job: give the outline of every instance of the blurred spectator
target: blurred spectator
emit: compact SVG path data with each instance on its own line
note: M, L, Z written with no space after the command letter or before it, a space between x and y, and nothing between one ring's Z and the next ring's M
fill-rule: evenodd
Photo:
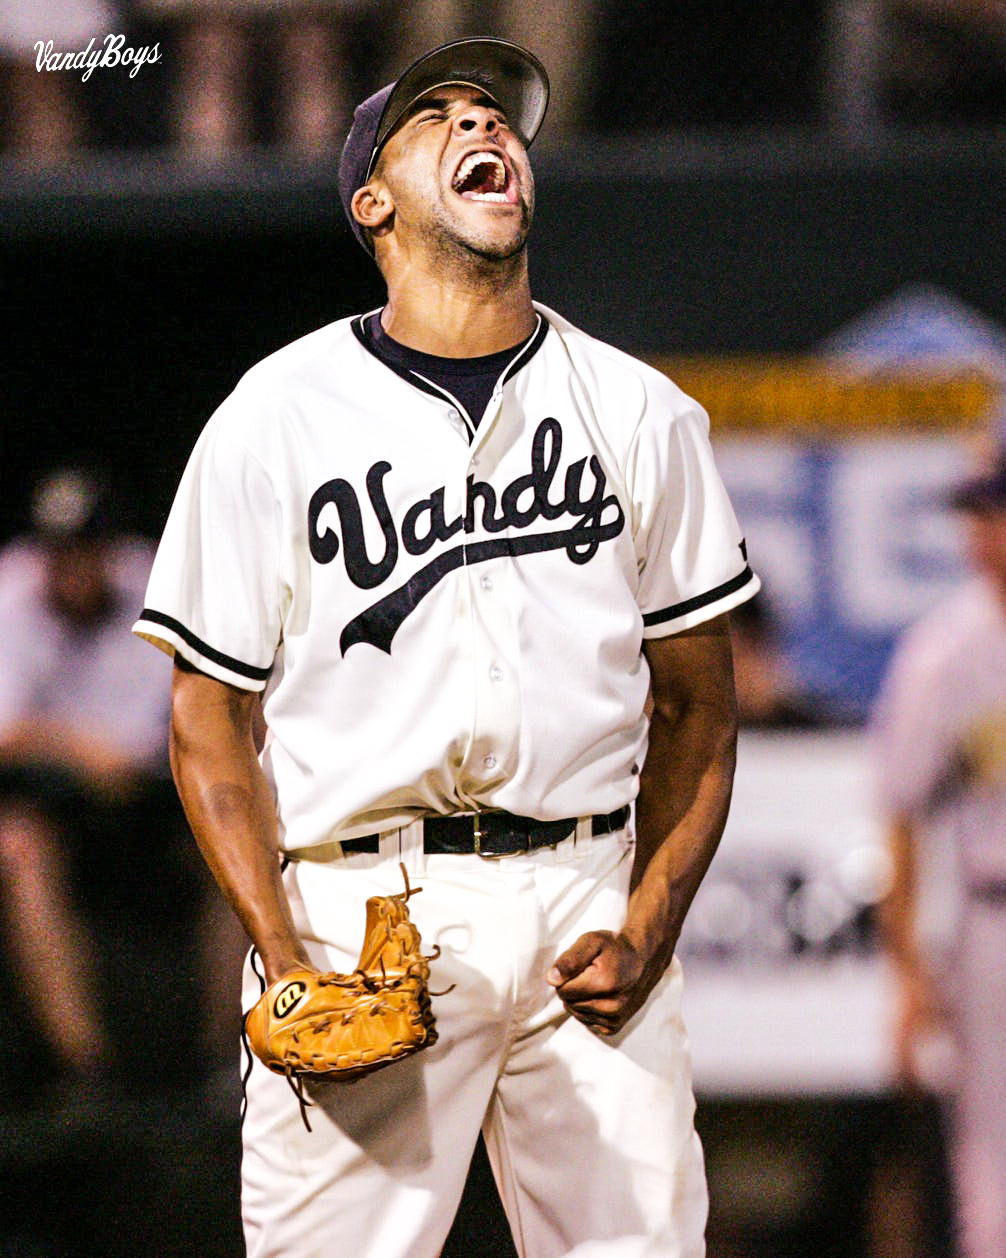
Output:
M256 96L263 81L271 83L273 100L265 140L305 156L334 155L345 133L355 92L349 81L356 52L356 22L371 9L375 0L137 0L137 9L145 18L162 22L169 33L175 64L172 96L169 105L169 133L176 144L193 155L215 158L255 142L258 136Z
M554 86L547 133L558 137L581 125L591 78L596 0L544 0L535 6L510 0L478 5L462 0L421 1L405 6L386 0L137 0L138 13L165 26L176 60L169 128L176 143L189 152L214 158L262 139L306 156L322 156L337 149L348 127L351 104L359 95L360 62L370 57L383 64L382 76L391 79L424 50L454 38L490 32L523 43L548 64ZM264 83L272 102L266 127L259 125L257 101Z
M119 7L110 0L45 0L37 5L18 0L0 0L0 75L5 87L3 129L7 147L15 153L43 163L64 158L89 138L88 117L81 100L83 86L78 73L38 71L36 41L51 42L56 50L77 50L86 47L92 37L99 42L114 29Z
M950 1155L962 1254L967 1258L1001 1258L1006 1252L1006 993L1006 899L1006 452L1003 448L983 474L958 489L951 500L966 520L973 577L950 599L907 632L897 650L878 705L876 722L881 798L891 839L895 883L886 910L886 934L901 987L896 1032L897 1063L906 1086L946 1092Z
M8 961L0 977L12 989L3 1005L8 1068L19 1056L11 1047L20 1040L28 1070L38 1076L40 1064L17 1008L51 1045L51 1073L80 1077L135 1067L129 1052L144 1058L152 1035L131 1044L147 998L161 1009L160 1024L166 1027L173 999L179 1009L193 992L158 985L161 963L181 973L206 902L197 859L190 857L166 762L169 678L128 631L142 601L150 559L149 544L120 530L113 494L98 474L68 468L42 480L31 502L32 535L14 540L0 554L0 719L0 911ZM162 1081L193 1064L184 1051L164 1068ZM134 974L143 972L153 991L138 999ZM16 1071L0 1080L8 1096L17 1086ZM191 1011L185 1016L189 1036L193 1036Z
M925 126L998 125L1006 118L1006 0L688 0L656 6L645 0L441 0L228 0L0 0L0 87L3 101L2 134L6 149L42 162L64 159L82 144L135 147L170 141L190 154L215 158L250 145L272 144L311 158L335 153L348 125L349 104L373 78L372 65L384 65L378 76L390 80L419 53L442 40L487 33L517 40L548 64L554 91L543 135L546 143L585 129L626 133L686 128L829 125L853 139L878 134L887 123ZM79 49L116 31L126 31L130 43L160 43L160 67L134 78L106 71L84 83L71 71L38 73L35 41L52 39L55 49Z

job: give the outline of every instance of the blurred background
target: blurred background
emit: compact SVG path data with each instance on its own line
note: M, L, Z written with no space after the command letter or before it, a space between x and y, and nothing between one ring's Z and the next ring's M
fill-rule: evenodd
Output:
M699 1106L712 1190L709 1258L923 1258L954 1253L937 1069L929 1090L898 1087L893 1032L897 994L877 925L893 877L871 760L870 717L899 635L964 580L964 539L944 492L1002 441L1006 374L1006 4L996 0L439 0L0 0L0 179L5 416L0 471L0 629L15 622L28 648L0 659L0 766L24 765L12 728L31 724L41 697L84 675L92 613L38 664L32 618L51 614L52 523L37 488L52 471L101 468L85 513L56 523L78 546L106 480L116 485L114 581L125 624L187 455L207 416L257 358L328 321L381 303L378 275L342 221L335 165L352 106L438 41L473 33L511 37L540 55L553 77L553 107L534 149L539 208L531 255L534 296L587 330L659 366L708 409L719 461L765 590L734 626L744 727L732 821L682 940ZM121 789L103 832L82 824L78 799L109 795L107 765L68 764L66 729L32 752L45 782L0 779L0 897L7 944L0 1007L0 1256L93 1253L239 1255L236 1177L240 1089L233 979L242 943L203 874L159 763L141 766L152 795ZM450 1255L509 1255L482 1164L477 1161ZM70 778L70 805L47 827L28 827L55 774ZM44 992L61 991L72 1014L43 1031L33 1010ZM169 668L155 657L149 710L161 713ZM109 1046L101 1069L79 1046L90 1034ZM37 691L16 685L37 665Z

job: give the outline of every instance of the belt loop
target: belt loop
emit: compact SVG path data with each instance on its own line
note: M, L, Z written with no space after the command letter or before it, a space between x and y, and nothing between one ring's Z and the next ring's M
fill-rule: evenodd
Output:
M380 832L378 836L378 849L379 859L383 862L391 860L397 862L404 859L401 854L402 847L401 836L402 830L399 828Z
M578 818L575 829L570 835L555 846L555 859L560 862L571 861L586 855L592 842L592 834L591 817Z
M420 818L381 837L381 859L391 858L404 864L408 873L418 878L423 877L426 871L424 844L424 819Z

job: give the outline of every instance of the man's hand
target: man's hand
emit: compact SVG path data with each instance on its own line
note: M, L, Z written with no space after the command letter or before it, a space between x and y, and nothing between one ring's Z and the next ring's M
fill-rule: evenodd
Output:
M599 1034L609 1036L618 1033L645 1001L660 975L662 967L647 967L642 956L625 936L608 931L594 931L583 935L558 957L546 977L571 1015Z
M733 775L736 717L728 620L724 615L673 636L647 640L643 647L650 670L653 705L647 756L642 769L636 808L636 839L628 905L620 931L592 931L578 938L556 961L546 977L571 1014L600 1035L617 1034L640 1009L671 962L685 915L715 850L726 819Z

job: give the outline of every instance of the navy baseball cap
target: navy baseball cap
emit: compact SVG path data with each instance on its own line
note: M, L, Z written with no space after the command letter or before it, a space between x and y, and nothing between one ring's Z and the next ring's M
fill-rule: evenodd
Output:
M950 505L955 509L968 512L976 512L1006 507L1006 447L1000 449L988 468L980 474L962 482L955 487L949 497Z
M433 89L453 83L476 87L497 102L525 147L529 146L540 128L548 104L549 86L547 73L536 57L516 44L495 38L481 37L455 41L434 49L410 66L399 78L361 103L355 110L353 123L342 151L338 174L340 199L354 235L369 253L373 253L369 239L351 212L351 200L357 189L367 183L384 143L413 102Z

